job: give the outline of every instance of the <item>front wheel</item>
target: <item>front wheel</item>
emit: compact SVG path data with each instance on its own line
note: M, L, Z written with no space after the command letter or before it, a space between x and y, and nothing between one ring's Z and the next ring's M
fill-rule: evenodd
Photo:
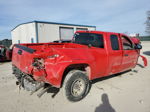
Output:
M73 70L69 72L66 77L64 83L63 87L64 91L64 93L69 101L74 101L72 102L78 101L82 99L86 96L89 91L90 87L90 83L88 78L85 72L78 70Z

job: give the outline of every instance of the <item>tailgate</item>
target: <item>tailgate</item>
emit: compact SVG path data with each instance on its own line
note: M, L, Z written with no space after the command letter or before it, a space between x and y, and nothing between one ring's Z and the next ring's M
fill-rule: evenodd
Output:
M32 72L29 70L29 67L31 67L33 59L33 55L36 50L33 49L22 45L18 45L18 44L14 46L13 51L12 64L21 70L23 72L28 73Z

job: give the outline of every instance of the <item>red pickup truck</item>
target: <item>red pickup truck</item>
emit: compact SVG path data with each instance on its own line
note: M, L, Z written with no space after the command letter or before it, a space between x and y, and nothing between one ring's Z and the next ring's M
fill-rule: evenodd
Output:
M140 50L142 46L138 44L134 44L128 36L124 34L118 33L107 32L95 31L77 31L75 34L71 43L48 43L26 44L18 44L14 46L13 51L12 63L13 67L13 72L22 86L26 89L31 91L35 91L41 87L45 84L49 84L53 86L58 88L63 87L66 97L71 101L78 101L85 97L89 91L90 87L90 81L94 79L107 76L129 70L135 67L137 63L138 59L140 55Z
M0 62L9 61L11 60L12 51L4 46L2 45L0 45Z

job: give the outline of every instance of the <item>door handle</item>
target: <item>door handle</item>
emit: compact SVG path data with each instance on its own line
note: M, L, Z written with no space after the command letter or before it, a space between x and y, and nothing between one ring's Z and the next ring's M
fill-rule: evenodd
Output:
M128 56L128 54L124 54L124 56Z

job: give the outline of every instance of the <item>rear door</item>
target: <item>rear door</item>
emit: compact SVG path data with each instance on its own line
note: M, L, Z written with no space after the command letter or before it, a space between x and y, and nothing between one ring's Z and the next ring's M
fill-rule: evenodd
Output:
M108 69L107 67L108 71L107 75L110 74L118 73L119 72L121 68L120 68L122 60L122 52L119 36L119 34L115 33L108 33L107 36L108 34L107 42L108 40L108 45L107 43L108 47L109 60Z
M137 50L134 49L134 45L130 39L126 36L125 35L121 35L122 47L123 53L122 66L121 67L122 71L124 71L132 68L135 67L135 66L137 62L138 57L138 53Z

